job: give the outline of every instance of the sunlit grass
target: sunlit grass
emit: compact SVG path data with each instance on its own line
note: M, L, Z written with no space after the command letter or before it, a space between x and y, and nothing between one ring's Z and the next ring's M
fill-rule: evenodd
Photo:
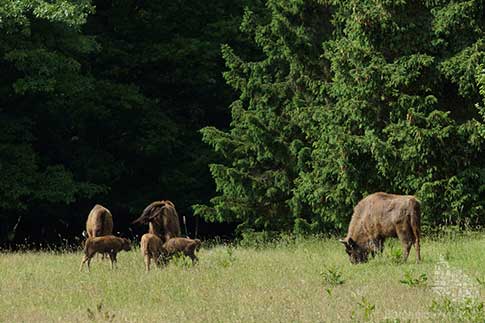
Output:
M138 249L118 254L118 269L111 271L109 261L93 260L90 273L78 271L82 253L39 252L7 253L0 254L0 322L84 322L89 320L123 322L271 322L278 321L293 322L380 321L436 321L439 313L446 307L433 305L433 301L440 302L440 298L432 289L434 270L440 258L445 258L452 267L461 269L473 279L477 279L481 297L474 302L484 302L485 283L480 285L479 280L485 281L485 239L480 233L435 241L426 238L422 244L423 262L414 264L414 248L407 264L395 258L396 249L400 248L398 243L387 244L384 254L363 265L351 265L342 247L336 239L321 239L317 238L286 240L263 248L224 246L206 247L199 252L199 263L194 266L181 260L175 260L166 268L145 273L143 259Z

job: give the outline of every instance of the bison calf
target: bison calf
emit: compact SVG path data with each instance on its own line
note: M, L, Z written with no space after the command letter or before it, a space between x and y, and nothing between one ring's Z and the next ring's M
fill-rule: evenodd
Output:
M122 250L128 251L131 250L131 244L130 240L123 238L118 237L111 235L105 236L88 238L85 243L84 250L85 254L81 263L80 270L81 271L84 264L87 262L88 270L90 272L90 262L93 256L97 253L106 253L109 255L111 262L111 268L114 269L114 264L117 260L116 257L118 252Z
M148 233L143 235L141 239L140 246L141 252L144 258L145 265L146 271L150 271L150 262L152 258L155 261L158 267L160 264L160 257L162 252L162 248L163 244L161 239L155 234Z
M162 257L165 264L175 253L182 253L186 256L190 257L193 263L199 260L195 255L195 251L200 248L201 242L199 239L193 239L177 237L176 238L172 238L163 244L162 249L163 254Z
M416 252L416 261L420 261L420 205L418 200L414 196L396 195L379 192L370 195L361 200L355 207L349 227L347 237L340 240L345 246L351 262L356 263L366 262L368 258L369 253L373 254L378 251L382 252L385 239L389 237L393 237L397 236L401 242L403 249L403 257L406 262L411 247L414 243Z

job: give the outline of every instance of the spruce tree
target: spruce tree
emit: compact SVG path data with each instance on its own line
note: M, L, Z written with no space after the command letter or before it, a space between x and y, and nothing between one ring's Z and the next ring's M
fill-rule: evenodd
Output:
M476 223L483 218L484 142L478 133L483 126L483 119L476 119L477 88L474 77L478 63L483 56L483 10L483 5L473 1L464 6L458 6L452 2L438 5L424 1L419 2L388 1L378 5L368 1L335 2L336 38L324 44L325 54L332 62L333 79L329 92L331 104L316 112L319 120L320 129L314 143L312 171L302 175L301 197L310 203L315 214L314 222L332 222L338 227L343 227L348 223L353 206L362 197L377 190L401 194L415 194L422 200L424 219L430 224L470 221ZM455 42L460 34L467 34L466 41Z
M229 69L225 74L226 81L241 94L231 106L232 118L230 131L223 131L210 127L202 130L204 140L223 156L224 163L212 164L210 168L220 194L211 200L212 206L195 205L196 212L213 221L236 221L240 223L239 229L274 230L291 230L295 221L304 211L292 201L295 181L302 166L300 155L308 148L308 143L295 118L295 110L301 102L311 102L311 93L307 90L308 76L316 70L324 71L329 68L318 59L321 52L319 48L325 36L330 34L329 14L327 8L315 1L293 2L267 1L266 8L257 12L246 10L241 29L250 35L260 50L259 59L247 60L239 56L228 46L222 46L223 56ZM327 75L319 75L323 80Z
M424 222L431 225L446 223L482 223L484 216L484 158L483 117L479 92L480 79L479 65L484 61L483 30L485 23L483 1L466 1L458 3L451 1L390 1L380 2L351 0L285 5L277 1L268 1L267 22L253 21L247 23L251 15L246 16L246 26L255 26L255 42L263 48L263 60L247 63L227 49L223 49L231 72L227 74L227 81L241 92L240 99L232 105L233 119L230 133L212 129L204 129L204 139L226 158L226 164L212 166L212 172L221 195L213 199L213 207L197 207L198 211L215 220L238 220L255 229L277 228L288 229L293 228L319 232L345 228L349 221L353 206L365 195L378 191L416 195L422 201ZM260 206L265 204L270 206L271 212Z

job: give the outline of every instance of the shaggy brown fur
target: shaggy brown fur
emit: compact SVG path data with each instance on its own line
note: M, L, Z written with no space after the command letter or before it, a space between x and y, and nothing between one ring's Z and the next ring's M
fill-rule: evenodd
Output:
M112 215L108 209L98 204L96 204L90 212L86 224L86 231L89 238L103 236L107 235L111 235L113 231L113 220Z
M167 200L153 202L148 206L147 206L139 218L132 222L134 224L139 223L144 224L149 223L149 232L158 236L165 242L172 238L180 236L181 231L179 219L173 203Z
M403 257L406 262L411 247L414 243L416 251L416 262L420 261L420 203L414 196L396 195L379 192L370 195L361 200L355 207L346 238L340 240L344 245L352 263L367 262L369 252L373 255L377 251L383 252L385 238L398 236L404 250Z
M195 251L200 248L201 242L199 239L191 239L187 238L177 237L178 238L173 238L164 243L162 248L163 254L162 258L165 264L172 256L179 252L191 258L193 263L199 260L195 255Z
M113 270L114 265L117 261L116 257L118 252L122 250L128 251L131 250L131 244L130 240L123 238L118 237L111 235L105 236L88 238L85 243L84 250L85 254L81 263L80 270L81 271L85 262L87 262L88 271L90 271L90 262L93 256L97 253L106 253L109 255L111 262L111 267Z
M162 246L163 244L161 239L155 234L147 233L142 236L140 244L140 249L144 259L146 271L150 271L150 262L152 258L159 267L160 263L160 258L162 251Z
M165 203L165 205L170 206L174 208L175 208L175 206L173 202L169 200L162 200L161 202Z

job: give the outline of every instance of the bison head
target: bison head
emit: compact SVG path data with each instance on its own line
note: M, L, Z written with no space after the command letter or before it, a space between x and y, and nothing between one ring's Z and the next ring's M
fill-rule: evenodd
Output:
M347 238L338 240L346 247L346 252L349 256L349 258L352 264L355 264L367 262L368 258L368 252L367 248L363 247L356 243L351 237Z
M201 245L201 240L197 239L194 239L196 246L196 250L198 251L200 249Z
M122 246L123 250L128 251L132 250L131 249L131 241L129 239L123 238L121 239L123 239Z

